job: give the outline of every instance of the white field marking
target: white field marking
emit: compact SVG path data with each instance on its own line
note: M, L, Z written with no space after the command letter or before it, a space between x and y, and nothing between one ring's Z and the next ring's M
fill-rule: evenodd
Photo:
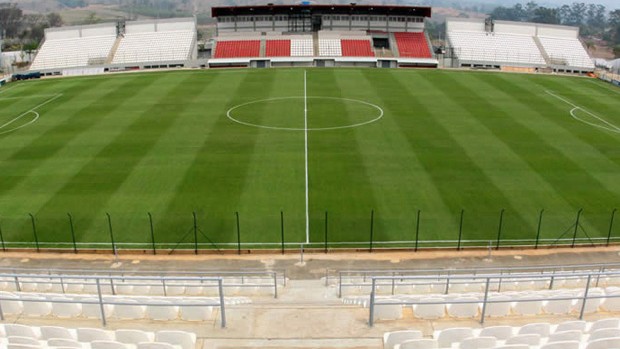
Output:
M309 230L309 180L308 157L308 122L307 83L307 71L304 70L304 128L305 150L305 196L306 232L306 243L310 243Z
M35 122L39 119L40 115L35 110L53 101L62 96L62 94L58 94L53 97L45 101L25 112L24 112L13 119L2 125L0 125L0 135L15 131L22 128L27 126ZM9 126L16 121L29 114L33 114L35 115L34 119L20 126L7 130L2 131L5 127Z
M617 126L587 110L558 95L548 90L544 91L550 95L560 100L573 107L574 108L570 110L570 114L574 119L589 125L595 127L616 133L620 133L620 127ZM581 119L574 113L578 110L580 110L599 120L607 126L597 124Z
M4 89L0 89L0 94L4 93L17 87L22 86L21 84L19 85L10 86Z
M272 101L294 99L300 99L305 97L290 96L288 97L278 97L252 101L234 106L227 111L226 116L232 121L243 125L265 129L291 131L306 131L306 128L293 128L269 126L255 124L238 120L233 117L232 112L235 110L249 105ZM306 96L306 99L317 99L340 100L363 104L371 107L375 109L379 112L378 116L371 120L351 125L329 127L317 128L307 128L307 131L323 131L344 129L358 127L373 123L384 117L384 110L380 107L374 104L360 100L336 97L310 96Z
M31 95L23 96L5 97L0 97L0 101L8 100L21 99L35 98L48 97L54 97L58 95L56 94L44 94L42 95Z

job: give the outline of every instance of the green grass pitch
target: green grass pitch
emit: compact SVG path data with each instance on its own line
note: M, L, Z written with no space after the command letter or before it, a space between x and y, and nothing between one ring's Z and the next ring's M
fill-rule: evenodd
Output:
M34 215L38 240L49 245L71 242L70 212L76 239L87 247L111 241L106 213L111 215L115 240L125 247L150 247L150 211L157 244L162 247L191 248L194 238L192 211L196 213L200 247L236 248L238 211L242 247L279 247L281 232L280 211L284 213L285 241L296 248L308 238L314 247L322 247L325 234L325 212L328 212L328 239L331 246L368 246L371 216L374 209L373 238L377 246L412 246L416 231L416 213L420 210L419 233L420 247L443 245L458 238L461 209L464 213L462 231L463 246L495 243L500 222L500 213L503 209L501 240L533 240L537 234L540 209L544 209L540 237L548 243L573 236L577 211L582 208L577 238L607 238L612 210L620 203L620 89L586 78L430 70L308 69L305 93L303 69L261 70L185 71L42 80L11 84L0 88L0 226L5 241L31 243L35 240L30 214ZM307 147L309 237L306 236L306 133ZM620 221L610 232L620 238Z

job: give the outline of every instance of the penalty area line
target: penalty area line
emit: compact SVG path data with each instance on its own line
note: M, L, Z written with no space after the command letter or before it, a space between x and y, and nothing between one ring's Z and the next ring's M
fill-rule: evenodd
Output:
M582 107L575 104L569 100L552 92L553 91L545 90L546 93L567 104L573 107L569 112L572 118L576 120L584 123L591 126L609 131L616 133L620 133L620 128L614 124L591 112ZM575 112L579 110L593 117L603 123L605 125L601 125L584 120L577 116Z
M31 124L35 122L39 119L40 115L36 110L52 102L62 96L62 94L58 94L53 97L41 103L25 112L22 113L16 117L0 126L0 131L0 135L15 131ZM5 131L1 131L1 130L17 121L23 117L31 113L35 114L35 118L29 122L20 126Z

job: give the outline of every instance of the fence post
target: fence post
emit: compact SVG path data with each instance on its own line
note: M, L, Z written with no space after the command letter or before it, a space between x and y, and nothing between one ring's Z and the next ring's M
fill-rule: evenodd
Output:
M369 326L373 328L374 322L374 316L375 296L375 291L376 281L373 277L372 281L370 298L369 307Z
M225 328L226 326L225 301L223 291L223 282L221 278L218 280L219 300L220 304L221 322L221 328Z
M372 253L373 247L373 243L374 225L374 210L375 209L371 210L370 225L370 237L369 248L369 252Z
M420 214L421 212L418 208L417 212L416 221L416 226L415 243L415 247L414 252L416 252L418 251L419 241L419 234L420 218Z
M109 230L112 247L113 253L115 255L117 255L117 252L114 237L112 225L112 222L110 214L106 212L106 216L107 216Z
M241 253L241 249L240 230L240 223L239 214L236 210L235 214L236 220L237 242L237 246L238 254L239 256Z
M0 224L0 240L2 247L3 252L6 252L6 248L4 239L1 226Z
M575 225L574 232L572 240L571 248L574 248L579 225L580 217L583 210L582 208L578 211Z
M105 311L103 301L101 287L99 278L95 278L96 282L98 297L101 315L102 323L102 324L104 328L107 324L105 313Z
M487 306L489 289L490 285L490 279L488 276L486 279L486 283L484 296L483 305L481 313L481 319L480 323L484 325L486 310Z
M496 250L499 250L500 245L501 235L503 223L503 218L505 210L506 209L502 209L500 213L499 223L498 228L497 239L496 246Z
M281 211L280 214L281 232L281 254L284 254L285 252L284 233L284 222L283 211Z
M460 251L461 247L462 233L463 224L464 216L464 209L462 209L461 212L460 216L459 233L458 238L457 251Z
M78 253L75 235L74 227L72 217L73 216L69 213L67 213L67 214L69 221L70 228L73 246L74 252L76 254Z
M537 228L537 232L535 244L535 249L538 249L539 240L541 231L542 221L544 210L545 209L541 209L539 216Z
M40 252L39 243L36 228L35 217L30 213L29 212L30 219L31 217L31 222L32 226L33 234L35 241L36 251L39 252Z
M614 208L611 215L610 221L608 234L606 244L606 246L609 246L612 232L613 225L615 214L617 210L618 209Z
M156 255L156 245L154 233L154 228L152 216L150 212L147 212L147 213L149 220L150 231L151 237L152 249L153 255Z
M324 253L327 254L328 252L328 211L325 211L325 216L324 237Z
M198 246L197 225L197 221L196 212L194 211L192 212L193 220L193 225L194 243L194 250L196 256L198 253Z
M580 320L584 319L583 318L584 313L588 295L590 287L591 277L593 275L589 274L588 275L587 282L585 291L584 292L582 303L580 311L579 321Z

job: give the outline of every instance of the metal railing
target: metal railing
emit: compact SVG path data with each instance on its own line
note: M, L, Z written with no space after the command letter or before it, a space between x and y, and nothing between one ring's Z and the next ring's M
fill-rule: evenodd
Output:
M29 296L23 296L23 292L19 297L4 294L0 294L0 301L41 302L48 303L83 304L94 304L99 305L101 321L103 326L107 325L105 305L112 305L143 306L177 306L206 307L217 306L220 310L220 323L222 328L226 327L226 321L225 304L223 288L223 279L220 277L163 277L157 278L141 276L95 276L91 275L85 276L58 275L53 277L59 278L66 285L67 280L80 280L89 279L91 284L96 285L97 293L91 295L98 300L78 299L59 299L51 297L43 299ZM217 301L192 297L183 300L175 299L175 301L139 301L142 299L137 297L125 296L133 302L120 302L110 298L104 297L103 287L109 285L114 289L114 283L120 281L133 281L135 285L140 281L149 281L156 280L160 281L165 285L166 282L182 281L191 282L210 283L217 288ZM21 281L23 284L24 278L30 279L29 282L36 282L39 278L43 284L49 282L49 276L26 274L0 274L0 278L14 280L19 293ZM0 320L5 320L4 312L0 303ZM145 282L140 285L146 285Z
M579 319L583 319L587 301L593 299L620 298L620 294L591 296L589 293L592 287L597 287L601 277L620 277L620 272L576 272L571 274L556 274L536 276L531 274L525 275L512 274L508 275L504 274L468 276L464 275L438 276L371 276L369 307L369 327L374 325L375 306L386 305L426 305L441 304L445 305L458 304L481 304L480 323L484 323L488 304L499 303L510 303L544 301L548 301L550 297L539 297L535 296L515 298L508 295L509 299L496 300L490 300L489 295L495 285L501 285L504 279L528 281L550 279L550 290L557 278L566 278L570 279L585 278L585 286L581 288L573 288L573 290L584 290L576 296L565 295L558 297L554 296L552 301L567 300L580 300ZM443 281L447 290L450 284L461 282L468 282L475 278L484 284L483 298L474 300L453 300L431 301L427 302L419 300L390 299L386 301L377 300L377 289L379 285L406 284L424 284L425 280L436 282L438 280ZM501 287L497 291L500 296ZM472 297L470 292L466 297ZM429 294L429 298L433 296Z
M392 294L394 294L395 287L403 284L395 282L400 278L414 276L431 276L437 279L453 276L464 275L468 275L468 279L482 278L488 275L495 275L497 274L505 276L515 275L530 276L540 281L540 276L547 275L557 277L563 275L566 277L572 273L583 272L585 271L602 273L616 270L620 270L620 263L604 263L600 264L552 265L509 267L492 267L449 269L439 269L435 268L425 269L355 269L332 271L326 268L325 279L325 285L328 286L331 280L336 280L338 288L338 297L341 298L345 289L347 288L371 286L372 278L374 277L387 276L392 278ZM448 289L445 290L447 295Z

